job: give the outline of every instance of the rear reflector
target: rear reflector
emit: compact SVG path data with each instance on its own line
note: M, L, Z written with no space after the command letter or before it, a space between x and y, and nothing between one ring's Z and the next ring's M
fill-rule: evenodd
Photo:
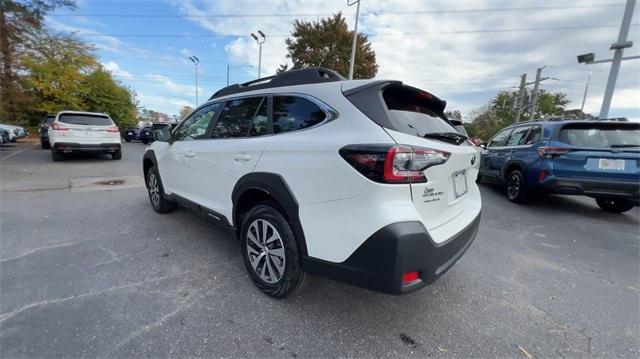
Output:
M546 178L548 174L546 170L541 170L539 174L539 182L541 182Z
M408 272L404 274L402 280L403 284L406 283L412 282L418 279L419 279L419 273L417 272Z

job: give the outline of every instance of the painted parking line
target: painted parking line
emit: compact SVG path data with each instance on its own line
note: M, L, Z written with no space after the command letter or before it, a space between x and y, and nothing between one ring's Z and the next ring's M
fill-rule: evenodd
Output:
M25 148L11 153L1 158L0 157L0 161L7 159L25 151L31 149L31 148L37 146L34 144Z

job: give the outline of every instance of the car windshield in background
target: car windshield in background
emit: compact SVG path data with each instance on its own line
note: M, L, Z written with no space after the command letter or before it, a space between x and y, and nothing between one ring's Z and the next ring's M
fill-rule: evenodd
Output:
M558 141L572 145L586 147L640 147L640 124L626 124L612 125L611 124L601 125L596 124L590 125L566 125L560 132Z
M59 122L76 125L81 125L104 126L112 126L113 122L110 118L103 116L92 115L78 114L63 114L59 116Z
M389 119L393 126L392 130L398 131L407 134L422 137L428 134L439 133L458 133L458 131L441 118L423 101L416 97L416 93L403 88L391 87L384 91L383 96L386 105L389 111Z

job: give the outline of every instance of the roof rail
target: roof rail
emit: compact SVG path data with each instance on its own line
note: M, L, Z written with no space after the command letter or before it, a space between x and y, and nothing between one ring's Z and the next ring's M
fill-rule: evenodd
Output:
M309 68L291 70L269 77L262 78L241 84L236 84L228 86L214 93L209 100L233 94L263 89L287 86L331 82L346 80L342 75L332 70L319 67L311 67Z

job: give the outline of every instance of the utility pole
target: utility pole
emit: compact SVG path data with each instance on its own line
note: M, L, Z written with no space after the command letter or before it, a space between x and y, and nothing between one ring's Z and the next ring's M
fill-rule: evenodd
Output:
M521 80L517 102L517 106L515 118L515 121L517 124L520 120L520 116L521 116L524 99L524 94L527 74L525 73L521 75Z
M539 87L541 80L542 71L547 66L543 66L543 67L538 68L536 72L536 77L534 85L533 94L533 98L531 102L530 101L530 106L529 121L533 121L535 113L537 109L538 100L539 94Z
M584 118L584 112L583 112L588 90L590 83L592 74L591 71L588 75L586 84L582 101L581 109L581 115L580 113L581 118Z
M629 31L636 0L627 0L620 30L617 42L611 45L610 50L615 50L610 72L608 79L603 101L599 117L601 119L608 118L611 103L623 55L624 48L631 47L633 43L631 41L627 41L627 38Z
M194 63L195 67L195 107L199 106L198 105L198 76L199 58L194 55L195 56L190 56L189 59Z
M259 39L255 34L251 33L251 35L258 44L259 46L259 54L258 73L258 79L261 78L261 65L262 49L262 45L266 40L266 35L260 30L257 31L261 38Z
M226 86L229 86L229 78L230 66L231 65L227 64L226 75Z
M350 6L357 4L356 9L355 27L353 36L351 53L348 78L349 80L353 80L354 67L355 61L357 38L358 20L359 16L360 2L362 0L351 1L347 0L347 5Z

